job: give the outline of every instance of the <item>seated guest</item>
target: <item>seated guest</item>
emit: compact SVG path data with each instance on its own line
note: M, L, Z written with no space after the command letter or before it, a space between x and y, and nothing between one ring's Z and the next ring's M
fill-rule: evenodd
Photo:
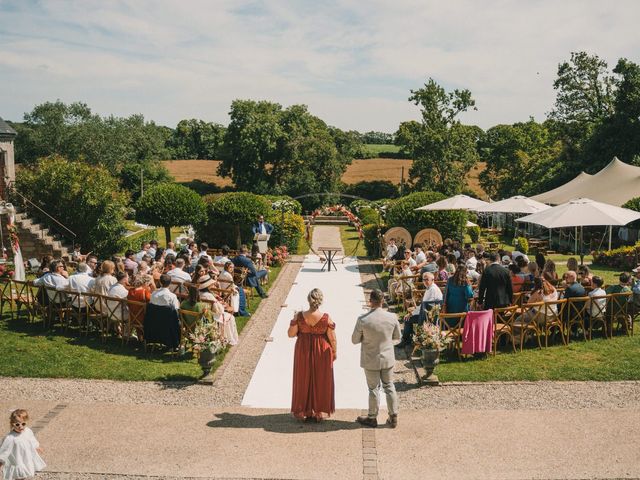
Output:
M521 292L524 284L524 278L520 275L521 271L519 266L515 264L509 264L508 268L510 275L513 293Z
M41 259L40 261L40 265L36 274L37 277L41 277L45 274L50 272L50 267L53 260L53 258L49 255L44 255Z
M154 261L156 262L160 262L160 263L164 262L165 256L165 249L162 247L158 247L154 256Z
M217 277L220 273L218 269L214 265L211 257L207 256L207 257L204 256L199 258L196 267L200 265L204 268L207 273L213 277Z
M606 288L606 294L610 294L630 292L631 290L629 284L631 280L631 275L626 272L622 272L619 277L619 281L618 285L613 285Z
M537 252L535 258L535 262L538 267L539 272L540 271L544 271L543 270L545 266L546 262L545 256L541 252Z
M635 277L632 283L632 291L633 293L631 306L632 308L632 314L634 314L640 310L640 268L636 268L632 270L635 275Z
M586 296L586 292L584 288L577 280L577 273L571 270L565 273L564 278L566 283L566 287L564 291L563 298L567 299ZM567 318L569 314L569 309L565 308Z
M187 282L191 281L191 277L188 273L184 271L185 263L184 259L182 257L175 260L175 265L171 264L173 268L166 272L172 279L172 281Z
M391 238L386 248L386 253L383 259L383 270L387 270L395 263L394 258L398 251L398 247L396 244L395 238Z
M159 278L160 288L151 293L150 304L158 306L165 306L174 308L176 310L180 308L180 304L176 295L168 289L171 284L171 277L166 274L161 274Z
M65 269L64 264L61 260L53 260L50 264L47 272L40 277L35 279L33 283L35 286L58 290L64 290L68 289L69 282L68 277L69 277L68 273ZM53 290L47 290L47 295L50 301L53 301L56 294Z
M86 263L88 267L88 274L94 277L98 266L98 259L96 255L90 254L86 256Z
M476 269L479 263L473 264L475 263L458 263L458 268L465 265L467 278L473 283L477 283L480 279L481 275Z
M125 257L124 264L125 270L132 272L133 275L136 275L138 270L138 263L135 259L135 252L130 249L125 252Z
M399 295L404 294L408 294L411 290L413 286L413 278L408 278L402 279L399 277L410 277L414 275L410 268L408 261L401 261L401 271L395 275L388 283L388 293L391 302L395 302Z
M540 277L535 277L533 284L533 289L527 303L553 302L558 300L558 293L556 288L552 284ZM530 308L522 315L517 319L523 323L528 323L533 320L536 316L538 309L537 307ZM548 312L550 316L557 311L557 307L554 305ZM538 317L540 322L544 323L544 318Z
M266 276L268 272L265 270L257 270L251 261L247 256L249 251L246 245L243 245L240 250L239 254L231 260L235 266L248 269L248 274L246 280L248 285L256 289L258 295L262 298L268 297L260 284L260 279Z
M473 292L467 273L467 268L465 264L460 264L454 275L448 279L444 299L444 309L446 313L456 313L467 312L469 309L469 300L473 298Z
M501 257L501 263L504 267L508 267L512 262L512 260L510 256L506 254Z
M416 262L416 266L411 269L415 271L420 271L427 263L427 259L425 254L422 249L422 244L419 243L414 245L414 258Z
M151 275L151 269L147 262L143 260L143 261L140 262L137 274L147 275Z
M425 291L420 306L415 308L413 312L405 316L402 341L396 346L399 348L412 345L413 325L418 324L423 324L427 317L427 313L436 305L442 304L443 296L442 292L438 286L434 282L434 275L429 272L425 272L422 277L425 287Z
M92 293L103 295L107 295L110 289L117 281L114 275L115 271L115 264L109 260L105 260L101 265L100 269L100 273L93 283L92 286Z
M446 270L450 278L454 273L455 273L456 269L457 260L455 255L452 253L448 253L446 256L447 261L447 265Z
M592 277L593 277L587 265L580 265L577 272L578 274L578 281L585 287L592 287Z
M436 264L438 268L437 272L435 276L436 281L447 281L449 277L449 274L447 270L448 263L445 256L439 256L436 261Z
M133 301L141 303L148 303L150 300L152 290L156 288L150 275L138 274L134 278L132 284L133 288L129 289L127 297L128 301ZM138 320L139 321L143 321L142 311L144 308L143 306L129 303L128 306L130 317ZM143 337L143 329L136 327L136 335L139 341L142 341Z
M211 319L209 304L201 301L199 291L197 287L191 284L188 289L188 298L183 301L180 305L181 310L185 310L191 312L197 312L198 316L190 315L182 315L188 323L192 324L204 318L208 323Z
M527 265L527 279L529 282L533 282L535 278L539 277L540 275L540 271L537 263L535 262L529 262Z
M576 258L572 257L570 257L567 261L566 265L568 271L572 271L577 273L578 267L578 262Z
M232 307L225 305L216 298L209 290L209 289L215 285L214 280L208 275L200 277L197 286L201 299L211 302L213 308L211 308L213 319L224 327L224 335L230 345L236 345L238 342L238 335L235 317L230 312L224 311L228 309L231 311Z
M68 288L70 291L82 294L90 291L94 278L89 275L89 268L87 264L81 261L78 266L75 274L69 276ZM78 311L86 311L87 304L84 295L76 295L69 297L74 300L72 303L72 307Z
M558 275L556 271L556 266L553 261L549 259L545 263L542 273L543 278L549 282L553 284L557 283L558 279L559 279Z
M407 261L411 270L415 270L415 268L417 264L415 260L412 256L412 251L408 249L404 251L404 260Z
M527 255L520 251L516 249L515 248L511 254L511 258L512 258L514 262L518 257L523 257L526 261L526 263L529 263L529 259Z
M518 266L519 270L518 275L523 278L525 282L528 281L533 281L533 278L530 277L527 269L529 263L524 257L520 256L514 258L514 263Z
M207 251L209 247L207 243L203 242L199 244L198 259L198 260L204 257L205 258L212 262L214 260L208 255Z
M171 241L167 244L167 247L164 253L165 253L165 257L171 256L176 257L177 257L177 253L175 250L175 243Z
M184 271L191 276L192 276L194 271L195 271L195 266L192 265L190 255L189 253L181 252L178 256L177 258L181 259L184 261L184 265L183 270Z
M217 279L218 281L219 288L226 290L230 289L234 292L231 298L231 304L234 310L233 314L238 314L242 316L246 316L246 298L244 298L244 290L236 285L233 278L235 268L232 262L230 260L224 264L224 268ZM244 306L243 303L243 297L244 299Z
M147 253L153 258L155 258L157 252L158 246L158 241L154 239L149 242L149 249Z
M214 263L217 264L223 264L223 265L230 261L229 255L230 249L227 245L223 245L221 248L221 255L216 256L214 259Z
M110 288L108 292L108 297L112 297L122 299L128 298L128 274L125 272L118 271L115 276L117 283ZM107 300L107 304L110 312L112 312L116 320L122 322L128 320L128 309L126 303L119 302L112 300Z
M139 252L137 253L135 257L135 261L139 263L141 261L142 261L144 256L148 254L149 254L150 247L150 243L147 241L143 241L141 244L141 248Z
M425 273L427 272L435 274L438 270L438 266L436 262L436 254L432 251L428 251L426 255L427 262L425 263L421 269L421 273Z
M607 293L602 287L604 283L603 279L598 276L592 276L591 282L593 289L587 294L590 298L588 312L590 318L595 318L600 317L605 313L607 298L596 299L592 299L591 297L598 297L605 296Z
M470 248L465 251L465 258L466 262L465 262L468 268L473 267L474 271L476 269L478 261L475 250L474 250Z

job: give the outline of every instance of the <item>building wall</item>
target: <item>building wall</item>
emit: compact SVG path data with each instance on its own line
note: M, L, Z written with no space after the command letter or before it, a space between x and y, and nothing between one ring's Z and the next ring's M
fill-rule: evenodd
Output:
M13 139L0 138L0 150L7 152L4 156L5 162L5 174L11 182L15 181L15 156Z

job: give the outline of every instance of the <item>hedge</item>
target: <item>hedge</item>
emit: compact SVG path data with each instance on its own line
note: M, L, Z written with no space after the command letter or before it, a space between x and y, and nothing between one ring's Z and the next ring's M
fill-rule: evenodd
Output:
M596 265L606 266L621 269L619 270L629 271L637 266L636 254L636 250L640 248L640 241L633 246L627 246L605 251L596 251L593 255L593 263Z
M289 252L294 253L298 250L298 245L304 234L305 230L305 226L303 217L297 214L289 212L285 212L284 217L284 224L283 222L282 213L278 211L274 211L270 221L274 227L274 231L271 235L269 243L273 246L287 245Z
M442 200L448 197L440 193L427 191L414 193L391 202L388 208L386 216L386 222L387 226L392 227L397 226L406 228L413 237L419 231L425 228L432 228L438 230L441 234L443 238L457 238L463 230L467 217L467 213L460 211L418 211L416 208Z
M156 227L151 229L146 229L135 233L129 236L124 238L123 243L122 252L125 252L130 249L135 251L139 251L141 243L145 241L157 240L157 231Z
M382 256L380 249L379 235L383 234L387 229L384 225L372 224L368 224L363 226L364 243L367 254L369 257L378 258Z

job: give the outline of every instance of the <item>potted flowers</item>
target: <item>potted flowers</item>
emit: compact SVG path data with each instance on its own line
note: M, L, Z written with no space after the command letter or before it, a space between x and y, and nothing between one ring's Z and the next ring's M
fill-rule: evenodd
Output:
M227 343L216 324L210 325L206 325L198 323L193 332L189 336L189 340L191 341L193 350L197 355L199 364L203 370L203 374L198 383L213 384L213 378L211 374L211 370L214 364L216 354L225 348Z
M423 325L414 324L414 331L413 340L415 345L415 349L420 349L421 353L421 361L426 373L425 378L422 380L428 385L438 385L439 381L438 377L432 373L439 363L440 352L450 343L451 339L442 335L438 319L440 307L435 305L432 310L428 312L428 317Z

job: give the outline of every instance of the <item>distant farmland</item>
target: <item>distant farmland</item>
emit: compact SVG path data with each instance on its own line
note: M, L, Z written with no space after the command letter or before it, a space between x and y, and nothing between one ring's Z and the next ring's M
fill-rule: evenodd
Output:
M404 180L408 181L412 160L376 158L372 159L354 159L341 179L346 183L351 184L362 181L381 180L387 180L399 185L401 179L402 167L404 167ZM162 162L177 182L183 183L197 180L215 184L222 187L233 184L230 179L220 177L215 173L220 162L215 160L171 160ZM471 189L479 194L484 195L479 186L478 175L485 168L482 163L469 173L468 183Z

